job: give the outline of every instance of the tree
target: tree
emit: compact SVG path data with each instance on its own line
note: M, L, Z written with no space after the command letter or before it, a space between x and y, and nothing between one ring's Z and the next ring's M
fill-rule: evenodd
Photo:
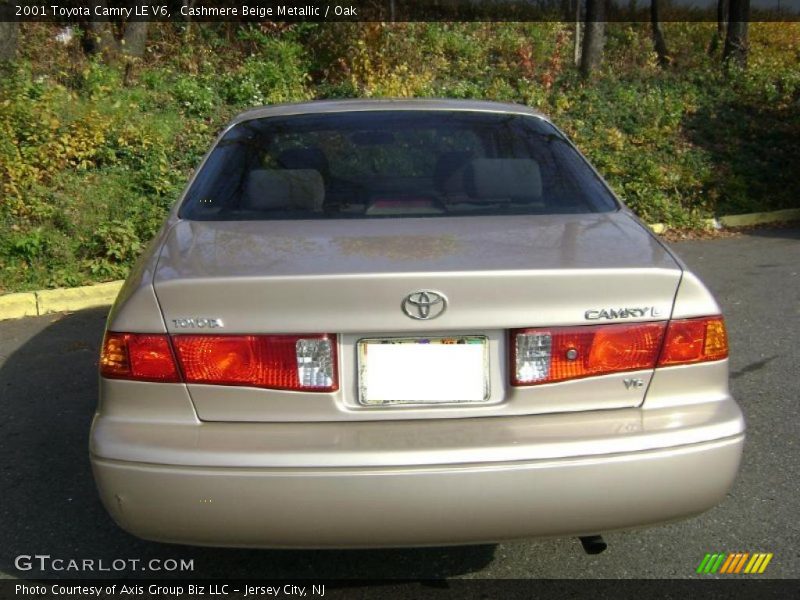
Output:
M581 0L574 0L574 9L570 9L574 12L575 29L574 42L574 63L576 67L580 67L583 36L582 30L581 9ZM570 19L572 15L568 15L565 19L565 21Z
M135 20L113 22L106 20L93 19L87 22L79 23L85 32L82 41L84 51L88 54L101 54L107 58L115 58L121 53L127 57L141 58L144 54L149 23L145 21ZM97 5L103 7L107 6L106 0L95 0Z
M717 0L717 28L708 48L708 54L712 55L716 52L719 45L725 38L726 32L726 24L728 17L728 0Z
M654 45L658 58L659 65L663 68L669 66L669 61L668 52L663 32L661 26L659 14L659 10L660 0L651 0L650 8L652 31Z
M122 52L130 56L139 58L144 55L147 37L149 23L146 21L128 21L125 26L122 42Z
M732 61L740 67L746 67L747 62L749 42L748 37L750 6L750 0L729 0L729 13L727 31L725 39L725 44L723 52L723 62L727 65Z
M10 61L15 58L18 44L18 32L19 28L18 23L13 21L2 18L13 10L10 0L0 0L0 61Z
M605 38L605 0L586 0L585 25L580 69L583 77L588 78L601 64L603 55Z
M18 22L0 21L0 61L10 61L14 59L16 55L18 35Z

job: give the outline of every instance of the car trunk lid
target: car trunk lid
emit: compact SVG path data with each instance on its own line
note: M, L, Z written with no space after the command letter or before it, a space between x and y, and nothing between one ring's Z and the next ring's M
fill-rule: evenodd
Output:
M186 331L175 322L189 318L216 318L224 324L224 333L419 331L446 328L505 328L545 325L585 324L587 311L638 309L627 314L628 320L650 320L668 315L681 270L666 249L627 214L614 213L582 216L568 216L315 221L179 222L172 230L162 250L155 276L155 288L169 331ZM408 294L421 289L439 290L449 299L449 309L434 321L410 320L399 305Z
M499 414L639 405L650 373L635 373L645 385L631 387L616 401L610 399L619 386L584 388L580 382L567 382L519 391L508 386L508 347L504 332L515 328L667 320L682 271L669 252L630 215L619 212L583 215L294 221L178 222L164 244L155 275L154 286L170 334L208 333L211 325L215 334L331 333L339 336L341 386L335 393L319 394L193 384L189 385L200 418L214 420L319 420L427 416ZM481 334L490 341L491 391L485 403L466 405L460 410L359 406L357 345L361 338ZM409 295L426 289L446 297L448 308L433 320L410 319L402 304ZM571 389L571 401L563 397Z

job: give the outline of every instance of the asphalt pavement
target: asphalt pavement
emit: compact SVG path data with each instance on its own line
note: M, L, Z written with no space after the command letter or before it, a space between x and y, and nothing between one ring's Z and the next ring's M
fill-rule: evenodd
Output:
M87 438L97 396L96 362L106 309L0 322L0 578L183 576L202 578L498 578L698 578L694 571L706 552L771 552L775 555L763 577L785 578L800 577L800 493L800 420L797 413L800 384L800 229L762 229L740 237L676 243L674 247L715 293L727 318L731 347L731 384L747 418L748 432L743 464L736 484L723 504L697 518L652 529L604 535L609 549L596 557L584 554L577 539L563 538L469 547L346 551L290 551L195 548L145 542L118 529L98 502L87 456ZM107 566L114 560L190 559L195 569L186 573L138 572L138 568L107 572L76 572L41 569L34 563L29 571L16 557L37 554L66 559L102 559Z

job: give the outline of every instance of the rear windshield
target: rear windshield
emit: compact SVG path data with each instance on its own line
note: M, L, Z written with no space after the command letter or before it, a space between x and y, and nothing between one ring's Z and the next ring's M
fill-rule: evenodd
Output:
M195 220L242 220L374 218L479 215L589 213L617 210L617 202L582 158L548 122L531 116L459 111L414 111L371 111L265 118L246 121L232 128L216 146L191 187L180 210L180 217Z

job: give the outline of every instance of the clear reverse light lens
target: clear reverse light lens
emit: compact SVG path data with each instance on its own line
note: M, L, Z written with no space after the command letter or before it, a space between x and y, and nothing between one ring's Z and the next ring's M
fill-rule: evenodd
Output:
M299 383L303 387L315 387L328 388L333 385L333 370L332 345L330 339L299 339L296 343L296 357Z
M550 333L537 333L533 334L516 334L516 382L521 383L533 382L548 378L551 361L552 337Z

